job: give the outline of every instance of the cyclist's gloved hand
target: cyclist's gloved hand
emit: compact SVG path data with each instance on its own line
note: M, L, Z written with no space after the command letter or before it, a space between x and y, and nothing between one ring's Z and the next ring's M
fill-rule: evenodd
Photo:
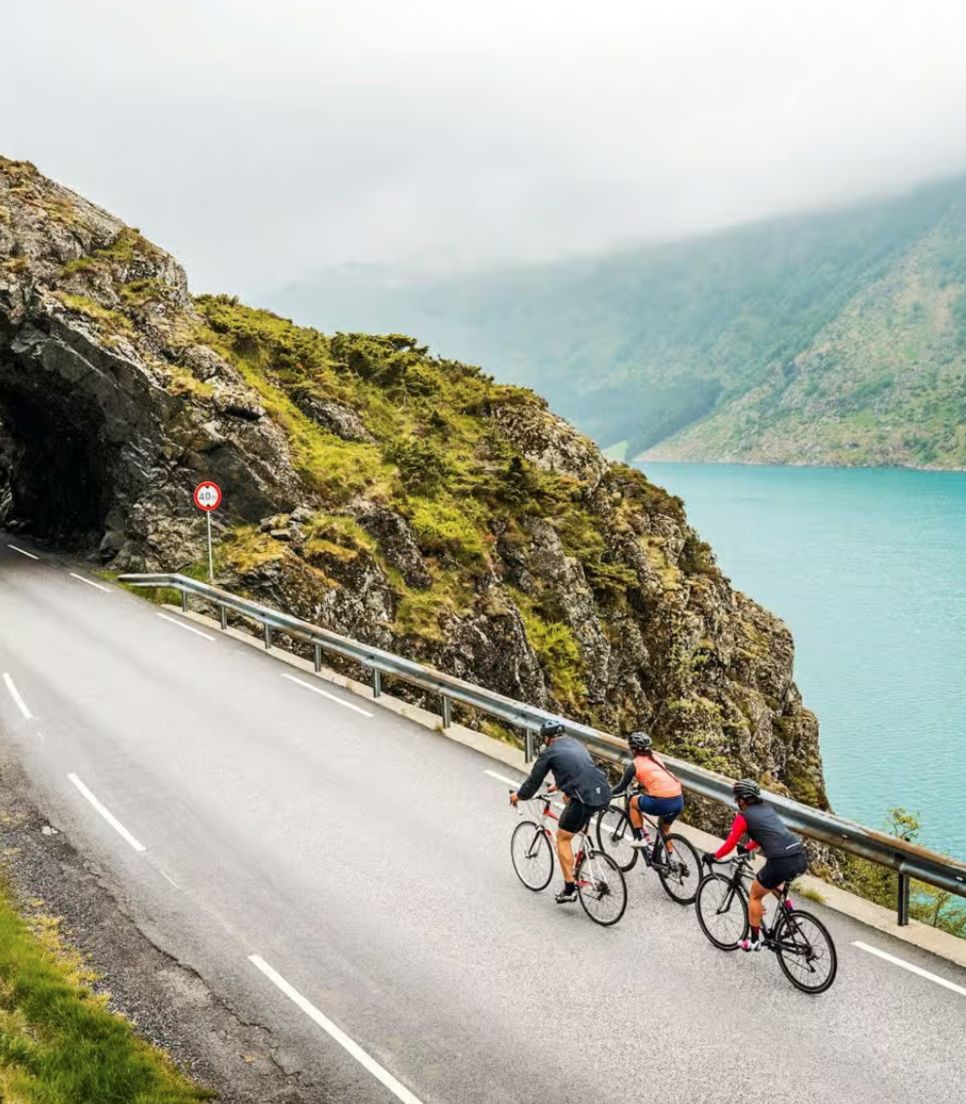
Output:
M738 843L736 846L736 852L741 855L749 854L749 848L743 843Z
M702 855L702 863L709 866L713 864L716 860L715 854L709 851L705 851Z

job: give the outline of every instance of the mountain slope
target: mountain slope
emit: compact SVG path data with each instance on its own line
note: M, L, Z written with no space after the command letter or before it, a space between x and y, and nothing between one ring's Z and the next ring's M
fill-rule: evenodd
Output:
M963 466L961 443L952 425L957 415L956 379L966 356L966 331L960 324L966 299L966 178L922 188L907 196L739 228L705 237L585 260L435 279L361 269L334 272L287 289L272 302L301 319L340 328L415 328L439 350L457 347L501 378L534 386L604 447L621 443L627 455L746 461ZM869 432L873 420L882 420L883 433ZM808 376L799 389L788 381ZM902 323L892 313L909 309ZM821 417L815 417L821 391Z
M221 295L192 299L177 262L124 224L20 162L0 161L0 525L30 528L39 538L79 546L113 568L202 571L203 527L190 491L202 477L222 483L226 503L216 516L218 581L348 635L401 652L472 681L613 730L646 724L665 748L726 771L756 774L812 803L825 804L817 728L792 679L793 642L782 622L731 587L688 522L681 503L631 468L611 463L532 392L496 383L477 369L430 355L410 337L320 334Z

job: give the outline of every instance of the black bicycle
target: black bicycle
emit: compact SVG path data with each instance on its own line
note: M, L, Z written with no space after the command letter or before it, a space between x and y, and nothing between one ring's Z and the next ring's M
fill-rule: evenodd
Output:
M641 855L645 864L656 872L664 889L673 900L684 905L693 904L701 877L701 867L698 852L690 841L679 833L665 834L654 820L642 813L643 820L653 829L655 843L645 848L633 848L634 839L628 811L630 800L642 791L630 789L624 796L623 804L611 804L598 814L596 829L597 840L599 848L612 857L623 872L630 872Z
M763 918L761 932L764 948L775 953L784 974L797 989L810 994L821 994L833 984L837 970L837 955L832 937L822 922L809 912L787 906L788 886L781 889L776 916L769 927ZM712 870L699 883L696 899L696 910L700 926L709 940L720 950L733 951L749 933L748 895L744 882L754 876L748 855L740 855L716 865L733 867L730 875Z

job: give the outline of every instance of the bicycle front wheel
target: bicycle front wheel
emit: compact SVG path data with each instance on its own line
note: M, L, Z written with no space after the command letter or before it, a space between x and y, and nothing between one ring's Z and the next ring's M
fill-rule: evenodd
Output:
M655 864L659 878L664 889L673 900L683 905L694 903L701 878L701 865L699 855L691 842L680 834L672 833L661 844L662 864Z
M617 923L623 915L627 905L627 893L625 879L618 863L605 852L587 850L577 864L574 875L580 901L587 915L595 922L603 926L610 926Z
M511 839L511 857L514 869L521 882L529 889L536 892L545 889L552 879L554 868L553 852L546 832L534 821L522 821L514 830Z
M834 981L837 971L837 955L832 937L822 922L813 914L796 910L784 915L777 925L773 937L780 965L785 975L797 989L810 994L818 994L827 990Z
M721 874L711 873L700 882L696 896L696 910L700 926L709 940L721 950L730 951L737 949L738 943L748 934L748 910L745 892L740 886L733 885L733 880Z
M623 809L615 805L608 805L598 814L596 829L597 842L600 849L614 859L623 873L633 868L638 856L638 851L631 846L633 839L629 818Z

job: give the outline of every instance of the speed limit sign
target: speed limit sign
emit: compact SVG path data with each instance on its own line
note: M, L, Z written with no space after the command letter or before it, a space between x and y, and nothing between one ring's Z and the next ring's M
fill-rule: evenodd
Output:
M201 511L210 512L216 510L222 503L222 492L217 483L206 481L201 483L194 489L193 498L195 504Z

